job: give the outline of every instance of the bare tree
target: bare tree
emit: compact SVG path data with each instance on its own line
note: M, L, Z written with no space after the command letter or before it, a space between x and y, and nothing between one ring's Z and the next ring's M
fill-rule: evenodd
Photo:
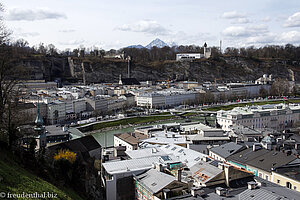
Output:
M16 85L24 74L23 68L17 64L18 58L18 54L15 50L13 46L9 45L9 37L10 33L6 30L2 18L0 20L1 25L0 38L0 132L2 140L8 144L8 147L11 147L15 138L17 130L17 119L19 118L17 112L17 106L19 97L18 92ZM0 2L1 11L3 11L3 6Z
M275 95L280 96L288 95L289 94L289 90L290 86L288 80L279 78L275 80L271 87L271 94Z
M0 16L0 45L5 44L9 42L9 38L11 34L11 33L6 27L3 20L2 16ZM4 12L4 7L2 3L0 3L0 12L2 15L3 10Z

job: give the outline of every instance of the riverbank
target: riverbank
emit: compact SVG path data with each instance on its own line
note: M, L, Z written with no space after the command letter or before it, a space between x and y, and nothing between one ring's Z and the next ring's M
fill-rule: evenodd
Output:
M155 116L139 117L127 118L113 121L105 122L94 123L89 126L82 127L78 127L79 130L84 133L92 133L96 131L97 132L106 130L110 130L117 129L121 126L122 127L127 127L135 125L143 125L156 122L169 120L180 119L180 117L175 115L171 115L167 116Z
M94 134L94 133L103 132L111 131L121 129L125 129L130 127L141 126L149 125L154 123L158 123L168 121L178 120L182 118L178 117L175 117L173 118L168 119L164 119L153 121L151 121L143 123L130 124L124 125L121 124L114 126L107 127L86 132L84 132L85 135Z

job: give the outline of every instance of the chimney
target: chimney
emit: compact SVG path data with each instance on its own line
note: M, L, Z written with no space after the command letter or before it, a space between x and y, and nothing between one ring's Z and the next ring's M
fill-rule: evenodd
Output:
M189 180L188 181L188 189L190 192L193 187L193 182L195 182L191 179Z
M201 196L205 194L205 191L201 189L203 188L201 187L192 187L191 190L191 195L195 197Z
M258 185L256 182L252 181L247 183L248 185L248 189L251 190L255 189L259 186Z
M204 162L208 162L210 160L207 156L203 156L205 157L202 157L202 161Z
M156 163L156 168L159 172L163 172L163 168L162 164L158 163Z
M222 170L224 170L224 164L222 163L218 163L218 168Z
M66 132L68 130L66 126L63 126L62 128L63 132Z
M168 195L170 191L170 189L163 189L164 199L168 199L170 197Z
M157 153L159 151L155 148L156 147L152 148L152 153Z
M259 143L254 143L252 149L253 147L253 151L255 151L261 149L261 144Z
M220 196L227 196L228 191L227 190L227 189L221 187L217 187L216 189L216 193Z
M177 179L180 183L181 181L182 171L183 170L179 169L177 171Z
M224 165L225 179L225 184L229 187L230 187L229 182L230 184L231 179L230 175L232 170L231 171L232 166L225 164Z

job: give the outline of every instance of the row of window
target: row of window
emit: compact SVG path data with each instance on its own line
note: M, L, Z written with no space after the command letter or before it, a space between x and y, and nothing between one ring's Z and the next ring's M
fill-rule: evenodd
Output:
M286 187L290 189L294 188L292 189L297 190L297 187L295 186L291 186L293 185L289 182L286 182ZM265 180L269 181L269 176L267 175L265 175ZM278 178L277 180L277 184L281 185L280 184L281 182ZM258 176L262 178L262 173L259 173Z

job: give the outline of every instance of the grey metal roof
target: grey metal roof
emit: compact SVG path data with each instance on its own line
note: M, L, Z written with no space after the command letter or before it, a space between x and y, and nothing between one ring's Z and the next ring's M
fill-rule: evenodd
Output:
M255 178L257 181L265 184L265 186L260 187L262 188L278 195L282 196L282 199L286 199L295 200L300 199L300 192L298 192L294 190L289 189L285 187L283 187L274 183L267 181L266 180L259 177L255 177Z
M63 135L69 134L68 131L63 131L62 127L54 125L49 125L51 126L45 126L45 130L47 131L46 134L48 136Z
M190 167L194 165L200 160L204 157L206 157L208 156L204 154L187 148L176 145L165 145L161 146L161 149L168 154L172 154L181 161L181 162L186 163L187 167Z
M267 152L251 160L246 161L247 164L264 170L267 171L271 171L272 168L275 168L280 166L285 165L298 158L292 155L288 155L282 152L278 151L267 151ZM254 152L253 152L254 154L256 153Z
M131 172L137 171L150 169L154 163L162 163L162 164L166 163L179 162L179 160L175 157L171 155L167 155L169 156L169 160L165 160L160 156L145 157L141 158L126 160L119 161L115 161L103 163L103 167L104 167L107 173L112 174L117 174L127 172L133 171Z
M232 161L240 163L245 164L254 159L268 152L269 151L265 149L261 149L254 151L251 149L253 148L250 148L243 150L234 154L229 156L226 160Z
M232 155L243 148L245 148L241 145L237 144L233 142L229 142L231 143L227 143L217 147L211 148L210 151L218 155L223 158L227 158L228 156Z
M150 170L136 177L141 184L145 186L146 186L146 188L150 189L153 194L157 193L158 192L171 183L177 179L175 177L162 172L157 171L157 169L150 169Z
M208 156L204 154L181 146L168 144L170 145L163 145L152 148L141 149L130 151L126 151L126 154L133 159L136 158L154 157L160 155L171 155L175 157L181 162L186 163L187 167L191 167L204 157Z
M190 167L189 171L186 171L187 175L190 176L191 176L196 180L201 183L204 183L208 182L223 172L223 170L210 164L206 162L200 161L199 160L196 164L191 167Z
M239 196L239 200L250 200L248 199L255 200L277 200L281 199L281 196L264 189L258 188L260 189L254 189L252 190L248 189L238 195Z

